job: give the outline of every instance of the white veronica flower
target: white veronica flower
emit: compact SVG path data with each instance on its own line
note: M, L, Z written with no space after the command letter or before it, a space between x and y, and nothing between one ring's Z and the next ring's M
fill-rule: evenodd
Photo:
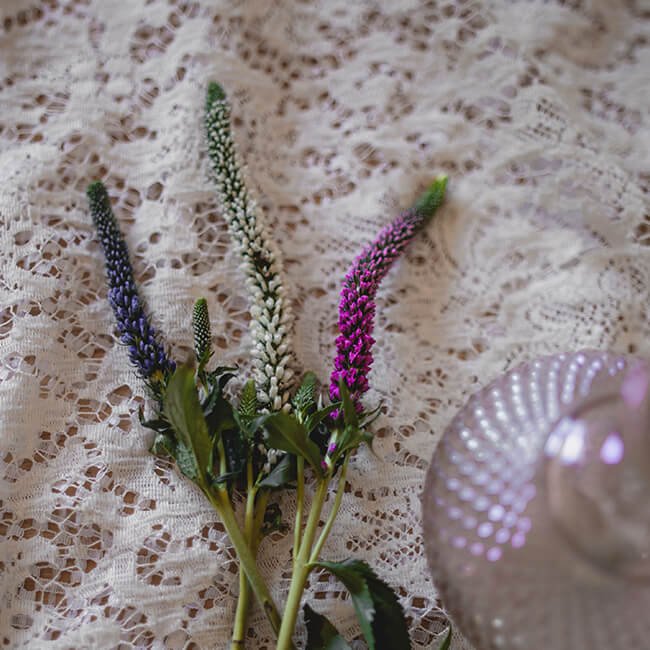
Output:
M253 372L260 406L266 411L288 410L293 373L289 366L291 362L291 334L293 327L293 317L283 283L280 251L270 238L261 213L246 187L243 167L239 162L230 122L231 107L222 89L213 82L208 89L206 121L209 155L222 209L232 237L243 259L242 267L247 276L246 285L248 291L251 317L250 330L252 336Z

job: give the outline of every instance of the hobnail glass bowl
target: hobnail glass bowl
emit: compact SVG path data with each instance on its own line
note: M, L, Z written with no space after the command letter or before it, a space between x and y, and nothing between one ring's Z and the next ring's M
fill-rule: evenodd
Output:
M423 524L426 549L435 585L458 628L481 650L612 650L647 650L650 646L650 368L649 362L598 351L585 351L544 358L518 366L474 395L446 429L429 467L423 497Z

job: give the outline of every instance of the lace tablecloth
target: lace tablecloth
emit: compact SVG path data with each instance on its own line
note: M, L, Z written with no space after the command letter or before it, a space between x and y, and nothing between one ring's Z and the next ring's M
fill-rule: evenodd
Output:
M378 299L376 358L367 405L384 400L388 412L374 424L376 457L362 449L353 460L341 513L323 554L329 559L364 557L398 592L409 619L414 649L432 648L447 624L423 557L419 498L427 465L445 425L471 393L519 361L563 349L606 348L648 356L650 260L649 139L650 8L646 0L468 1L192 2L188 0L3 0L0 6L0 436L0 636L4 648L226 648L238 586L234 556L216 515L195 488L147 451L151 436L136 419L145 395L116 336L106 293L103 263L87 210L85 185L101 178L116 199L115 211L131 251L142 294L175 359L183 359L191 347L190 310L197 296L208 298L219 361L249 370L245 289L208 174L202 122L206 82L218 79L233 97L236 135L255 190L282 251L297 318L295 339L298 370L312 369L325 381L332 365L340 279L360 248L438 173L449 173L449 200L384 283ZM359 635L351 604L335 581L313 573L307 594L315 608L326 613L349 639ZM260 547L261 566L279 602L287 595L291 536L277 534ZM250 617L249 647L272 648L270 628L257 608ZM281 501L287 520L294 516L293 496ZM295 636L301 648L306 634L301 623ZM453 648L470 647L457 636Z

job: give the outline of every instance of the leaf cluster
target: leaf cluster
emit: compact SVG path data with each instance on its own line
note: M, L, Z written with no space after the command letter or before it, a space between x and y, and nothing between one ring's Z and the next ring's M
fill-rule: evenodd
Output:
M316 562L316 566L322 567L337 577L349 591L364 638L370 650L407 650L411 647L408 629L403 609L391 587L378 577L364 561L349 559L342 562ZM306 650L351 650L351 647L330 621L306 604L303 609L308 636ZM452 633L451 624L437 650L449 650Z
M201 371L202 382L197 371L189 365L182 365L176 369L167 384L162 401L162 408L154 419L146 421L141 417L141 424L157 432L150 450L153 454L170 456L175 459L180 471L207 493L214 487L236 478L243 472L246 456L246 442L237 423L232 406L224 395L224 388L233 376L234 368L220 367L211 372Z
M250 380L243 386L236 409L224 395L224 389L233 376L234 368L220 367L208 373L201 363L197 370L190 365L179 366L168 381L160 411L154 419L141 423L157 432L151 452L173 456L181 472L208 494L217 486L230 488L241 478L261 441L269 448L286 452L270 473L256 472L256 487L273 489L293 485L296 481L296 458L303 458L320 481L329 481L347 455L363 443L372 445L372 436L364 427L377 413L358 414L345 384L341 383L341 401L326 406L317 398L316 379L313 373L307 373L292 400L292 412L259 413L254 381ZM411 648L403 610L394 592L361 560L349 559L343 562L314 562L311 568L322 567L338 577L349 590L364 637L370 650L399 650ZM308 629L308 650L345 650L351 648L327 618L305 605L305 617ZM285 528L279 507L274 504L266 507L259 538ZM340 414L335 420L331 416L336 410ZM337 441L332 449L330 440Z
M364 638L370 650L406 650L410 648L410 641L403 609L392 589L363 561L350 559L341 562L317 562L316 566L322 567L337 577L349 591ZM304 610L308 633L307 650L343 650L351 648L325 616L317 613L306 604Z

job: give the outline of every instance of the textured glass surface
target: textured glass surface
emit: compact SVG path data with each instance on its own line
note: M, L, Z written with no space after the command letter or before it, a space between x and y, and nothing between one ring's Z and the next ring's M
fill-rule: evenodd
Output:
M423 515L427 553L437 588L457 625L479 648L574 649L647 648L650 629L647 614L650 609L650 434L649 363L601 352L588 351L544 358L516 368L473 396L447 428L430 465L424 494Z

